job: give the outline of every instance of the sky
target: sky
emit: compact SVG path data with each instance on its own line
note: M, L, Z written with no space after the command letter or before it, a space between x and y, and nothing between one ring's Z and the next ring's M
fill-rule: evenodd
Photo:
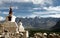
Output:
M12 6L13 11L13 15L15 15L17 17L32 17L32 18L37 16L38 17L51 17L60 18L60 0L0 0L0 20L4 20L4 18L8 15L10 6Z

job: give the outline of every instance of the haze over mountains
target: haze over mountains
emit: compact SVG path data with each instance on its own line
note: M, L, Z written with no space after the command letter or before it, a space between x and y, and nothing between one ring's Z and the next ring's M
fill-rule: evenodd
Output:
M28 17L24 18L20 18L18 17L17 16L16 21L18 24L19 20L22 20L22 22L25 28L37 28L44 29L48 29L54 26L55 24L56 26L56 24L60 19L60 18L50 18L52 17L46 18L41 18L37 17L33 18L26 18Z

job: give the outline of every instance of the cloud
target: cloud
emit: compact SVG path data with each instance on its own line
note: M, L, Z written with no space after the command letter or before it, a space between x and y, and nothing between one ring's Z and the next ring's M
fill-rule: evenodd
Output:
M52 4L52 0L0 0L0 4L2 4L6 2L10 3L9 2L11 3L12 2L32 2L34 4L43 4L47 3L48 4Z
M39 7L34 8L32 9L36 11L33 12L33 15L41 17L54 17L59 18L60 16L57 14L60 14L60 6L54 6L56 7L52 6L48 6L50 7L41 7L43 8ZM43 10L43 11L42 12L42 10Z
M48 15L38 16L40 17L47 18L48 17L59 18L60 18L60 14L56 14L54 15Z
M31 2L31 0L13 0L11 1L20 2Z
M35 12L32 14L36 16L33 17L37 16L47 18L45 17L49 17L60 18L60 11L59 13L55 12L57 13L52 12L54 13L49 13L52 11L45 13L47 12Z
M38 10L43 9L39 7L35 7L37 8L33 8L33 10Z
M52 7L51 5L50 7L43 7L44 8L36 7L36 8L33 8L33 11L32 14L24 16L23 17L36 17L37 15L38 17L54 17L55 18L56 17L56 18L59 18L60 17L59 15L60 15L60 11L59 11L60 10L60 6ZM36 10L39 10L39 11L36 11ZM41 11L41 10L44 10L44 11ZM35 11L34 11L35 10Z
M50 15L50 17L59 18L60 18L60 14L56 14L54 15Z
M18 6L12 6L12 9L19 9Z
M33 8L33 10L41 10L52 11L60 11L60 6L54 6L56 7L52 6L48 6L50 7L41 7L43 8L39 7Z
M0 4L3 4L7 2L8 3L19 2L31 2L31 0L0 0Z
M10 13L5 11L1 13L4 14L8 15ZM14 11L13 14L15 13Z
M41 17L55 17L53 18L57 17L55 18L60 18L60 11L59 13L55 12L57 13L52 12L54 13L49 13L52 11L48 12L34 12L33 15Z
M56 7L51 6L49 7L44 7L43 9L50 11L60 11L60 6L56 6Z
M0 7L0 9L9 9L9 7L2 7L4 6ZM18 6L12 6L12 9L18 9Z
M37 4L46 5L47 4L52 5L53 4L53 0L32 0L33 4Z
M35 11L33 12L33 16L35 13L35 16L44 17L53 17L60 18L60 6L55 6L57 7L49 6L51 7L47 7L39 8L34 8L34 10L40 10L40 11ZM41 11L42 10L44 10L46 11Z
M9 14L9 12L3 12L3 14Z
M49 15L39 16L42 17L47 18L48 17L59 18L60 18L60 14L56 14L54 15Z
M0 17L0 21L6 20L5 19L5 18L1 16Z
M33 14L38 15L50 15L59 14L60 12L54 11L45 11L41 12L33 12Z

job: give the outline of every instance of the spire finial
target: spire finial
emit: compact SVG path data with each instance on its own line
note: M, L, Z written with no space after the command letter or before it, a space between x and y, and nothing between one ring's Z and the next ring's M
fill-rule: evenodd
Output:
M12 14L12 7L10 6L9 14Z

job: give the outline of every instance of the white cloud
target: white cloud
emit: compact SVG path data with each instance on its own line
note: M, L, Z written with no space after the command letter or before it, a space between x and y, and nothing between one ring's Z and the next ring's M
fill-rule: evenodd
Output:
M50 17L59 18L60 18L60 14L55 14L57 15L50 15Z
M9 1L16 2L31 2L31 0L11 0Z
M41 8L47 10L46 11L42 11L38 12L38 10L37 12L33 12L33 14L37 15L35 16L45 17L49 17L60 18L60 6L53 7L51 6L49 7L45 7ZM40 9L40 8L33 8L37 10Z
M42 14L38 13L40 14L32 14L26 17L29 17L27 18L32 17L33 18L37 16L37 17L41 17L45 18L50 17L56 18L60 18L60 14L51 14L47 13L49 14L45 13L47 14L41 13ZM36 11L36 13L37 13L37 12Z
M11 7L0 7L0 9L9 9ZM12 9L18 9L18 6L12 6Z
M16 17L23 18L21 17L25 18L26 16L17 15Z
M0 0L0 4L2 4L6 2L10 3L9 2L11 3L14 2L33 2L33 4L46 4L44 3L52 4L53 1L51 0Z
M43 4L44 3L44 0L32 0L33 3L36 4ZM42 2L43 2L43 3L42 3Z
M33 10L46 10L44 11L37 12L39 11L32 12L35 14L39 14L37 15L44 14L55 14L53 13L58 14L60 14L60 6L55 6L57 7L49 6L51 7L47 7L39 8L41 7L37 8L33 8Z
M47 3L48 4L53 4L53 0L33 0L31 1L35 4L39 4L44 5Z
M0 17L0 21L6 20L5 19L5 17L4 19L1 15Z
M33 8L33 10L43 9L39 7L37 8Z
M58 14L60 14L60 12L56 11L44 11L42 12L33 12L33 14L38 15L44 15L42 14L47 15Z
M6 15L10 13L5 11L3 12L2 13L2 14L6 14ZM14 11L13 14L15 13Z
M42 17L47 18L48 17L59 18L60 18L60 14L56 14L54 15L44 15L39 17Z
M38 15L33 14L29 14L31 15L23 16L18 15L17 17L20 17L27 18L25 17L30 18L30 17L33 18L37 16Z
M13 6L12 9L20 9L16 6Z
M60 6L56 6L56 7L51 6L50 7L46 7L42 8L45 9L49 11L60 11Z
M59 13L55 12L57 13L52 12L54 13L46 12L48 13L44 12L34 12L32 16L34 16L35 13L35 16L44 17L44 18L49 17L60 18L60 11Z
M3 12L3 14L9 14L9 12Z
M2 4L6 2L10 3L17 2L31 2L31 0L0 0L0 4Z

